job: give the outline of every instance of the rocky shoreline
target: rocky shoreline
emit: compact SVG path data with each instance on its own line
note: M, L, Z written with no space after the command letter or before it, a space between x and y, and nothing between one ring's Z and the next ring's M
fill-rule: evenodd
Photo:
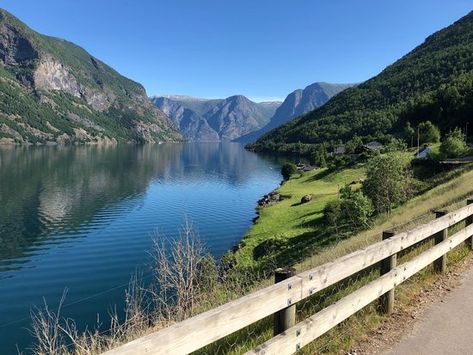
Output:
M256 216L252 220L252 225L254 225L260 217L259 209L261 209L277 203L283 200L284 198L278 191L279 187L269 193L264 195L262 198L257 201L257 205L255 209L256 211ZM243 236L239 243L235 245L231 248L231 253L235 253L243 246L242 244L245 236ZM280 184L281 185L283 184L284 180L282 180Z

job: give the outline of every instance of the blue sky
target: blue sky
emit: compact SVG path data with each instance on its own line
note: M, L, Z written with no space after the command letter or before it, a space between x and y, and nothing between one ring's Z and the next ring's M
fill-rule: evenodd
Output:
M143 84L149 94L184 94L202 97L225 97L235 94L242 94L256 100L283 98L290 92L316 81L352 83L368 79L422 42L431 33L450 24L473 9L473 2L464 0L283 0L141 0L0 0L0 6L11 12L39 32L67 39L81 46L126 76Z

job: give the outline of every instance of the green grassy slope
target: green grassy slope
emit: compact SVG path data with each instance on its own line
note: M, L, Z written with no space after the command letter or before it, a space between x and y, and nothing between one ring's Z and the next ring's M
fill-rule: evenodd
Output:
M362 165L333 173L325 169L311 172L306 172L301 177L296 176L283 184L278 191L284 199L278 203L259 209L260 217L248 232L241 244L242 246L236 255L239 266L265 266L272 263L279 265L284 265L300 260L311 253L317 248L332 242L338 236L328 236L322 221L324 207L329 201L337 199L339 188L347 184L364 178L365 174ZM309 203L300 204L301 198L308 194L312 195L312 199Z
M344 244L353 238L350 233L339 235L326 225L323 212L327 202L339 199L338 190L347 184L351 184L354 189L361 187L360 181L366 177L365 164L359 163L354 166L336 171L324 169L297 174L283 184L277 191L284 199L280 202L259 208L259 218L247 233L240 244L240 247L234 255L237 265L243 267L255 267L259 269L268 269L292 265L337 244ZM416 166L415 176L420 175L413 182L419 194L406 204L394 209L391 215L381 214L374 218L373 227L359 235L374 233L379 236L382 230L377 227L383 226L388 229L384 222L390 220L400 224L409 223L417 216L427 213L429 206L438 206L473 192L473 186L469 180L473 175L471 164L434 174L430 173L425 176ZM398 153L408 162L414 158L412 152ZM313 199L307 203L301 203L301 198L309 193Z

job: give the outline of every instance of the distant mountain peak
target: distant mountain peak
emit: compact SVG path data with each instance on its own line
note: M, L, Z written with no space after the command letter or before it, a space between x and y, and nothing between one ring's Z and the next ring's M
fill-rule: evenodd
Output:
M250 133L235 140L238 142L245 143L253 142L261 136L271 130L284 124L294 118L311 111L321 106L335 95L349 87L354 86L351 84L333 84L322 82L317 82L307 86L303 89L297 89L288 95L282 104L278 108L268 124L257 131Z

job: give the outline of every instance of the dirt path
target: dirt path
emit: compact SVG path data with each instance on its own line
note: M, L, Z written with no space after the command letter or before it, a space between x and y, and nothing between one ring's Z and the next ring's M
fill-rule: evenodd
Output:
M473 354L473 346L471 340L471 336L473 333L473 269L468 269L464 277L464 280L461 285L455 288L442 301L433 303L424 313L421 321L415 323L412 330L408 332L398 344L393 345L391 349L383 353L385 355L402 355Z

